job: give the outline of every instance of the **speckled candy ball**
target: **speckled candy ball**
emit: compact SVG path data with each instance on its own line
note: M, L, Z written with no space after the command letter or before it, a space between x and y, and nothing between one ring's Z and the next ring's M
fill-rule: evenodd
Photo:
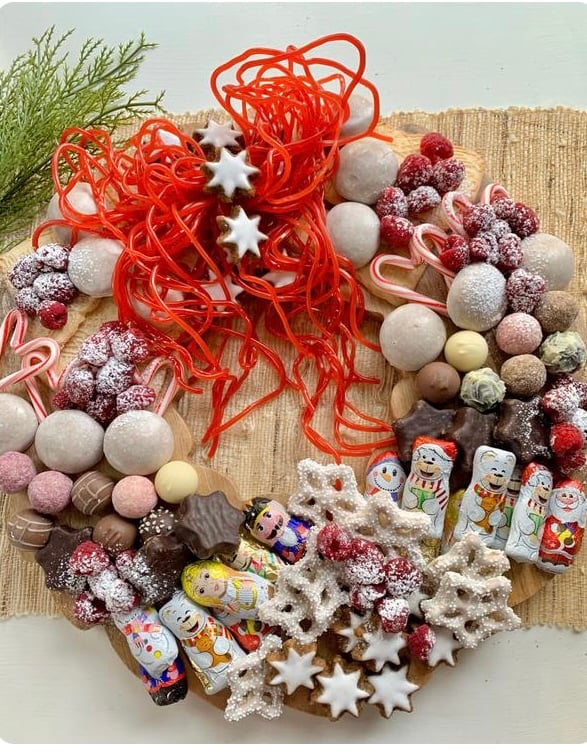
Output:
M369 206L356 202L343 202L331 209L327 214L326 225L328 233L338 254L347 258L355 267L359 268L367 264L378 250L380 238L380 222L378 216Z
M414 303L399 306L386 316L382 324L379 335L379 339L383 355L392 366L404 371L416 371L437 358L443 349L446 339L446 330L442 319L434 312L426 306Z
M112 295L112 276L118 259L123 249L123 245L119 241L95 236L87 236L72 247L69 258L68 273L72 282L81 292L93 297L108 297Z
M465 330L484 332L495 326L503 317L507 309L506 286L506 279L494 266L484 263L475 263L467 266L457 273L447 295L447 302L448 315L455 325Z
M23 399L10 393L0 393L0 454L9 451L25 451L33 442L38 425L38 420L31 405Z
M184 498L197 492L199 481L198 473L190 463L179 460L175 460L169 462L161 467L157 473L154 480L155 489L159 497L167 503L176 504L180 503Z
M116 418L108 427L104 437L104 454L113 468L125 475L146 475L154 473L170 460L174 449L174 436L169 424L160 416L144 410L131 410Z
M522 354L507 359L502 365L500 372L500 376L504 383L508 392L514 395L522 397L531 397L540 392L546 383L547 375L547 371L545 366L537 356L530 354Z
M447 339L444 350L444 356L448 363L457 370L461 372L467 372L478 369L484 365L488 356L488 344L484 337L478 332L469 330L462 330L452 335Z
M35 437L35 447L39 458L48 468L69 474L75 474L84 472L93 467L102 459L103 451L104 430L98 423L82 411L66 409L54 412L47 417L39 426Z
M542 329L537 319L531 315L521 312L517 312L507 315L498 325L495 334L497 345L506 354L513 355L530 354L538 348L542 341Z
M579 312L579 304L575 296L565 291L554 290L545 292L540 302L534 310L533 315L539 322L544 332L550 334L559 331L568 330L574 322Z
M566 288L573 277L575 266L574 254L569 246L560 239L552 235L540 232L531 235L521 240L523 255L522 267L529 272L542 276L545 281L547 290L562 289Z
M55 515L64 510L69 504L71 500L71 492L73 485L73 481L66 475L58 471L51 470L39 473L31 482L28 487L27 493L31 507L36 511L42 514Z
M36 475L36 468L31 458L24 454L16 451L9 451L0 455L0 491L7 494L13 494L25 489Z
M139 519L147 515L157 504L158 500L154 485L147 477L136 475L132 475L122 479L116 483L112 492L112 504L116 512L122 516L132 519Z
M370 205L375 204L384 189L394 184L398 174L399 164L397 157L387 142L369 137L351 142L344 146L339 153L340 158L337 172L334 182L336 191L345 199Z

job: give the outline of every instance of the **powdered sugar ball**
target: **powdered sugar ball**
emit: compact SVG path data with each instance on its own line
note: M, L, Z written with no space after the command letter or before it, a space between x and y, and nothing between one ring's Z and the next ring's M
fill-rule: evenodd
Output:
M383 355L392 366L405 371L416 371L436 359L444 347L446 340L446 330L442 319L428 307L414 302L398 307L385 317L380 330L379 339Z
M564 289L568 286L574 274L575 264L574 254L568 245L556 236L539 232L522 239L523 260L522 267L530 272L541 276L545 281L547 290Z
M387 142L368 137L347 144L340 151L340 160L334 183L336 191L345 199L371 205L375 203L384 189L394 184L398 173L399 163L396 155Z
M0 454L9 451L24 451L32 444L38 425L38 421L32 406L25 400L15 395L8 393L0 393Z
M35 466L31 458L24 454L16 451L9 451L0 455L0 491L9 494L13 494L25 489L36 475L36 471Z
M349 109L349 115L343 123L341 127L340 134L341 138L345 138L363 133L367 130L373 119L374 115L374 105L372 100L354 92L349 97L347 102Z
M133 294L130 296L130 300L137 315L148 321L155 327L164 331L173 327L175 323L165 310L152 309ZM184 300L184 296L182 292L174 289L163 290L161 286L157 285L156 288L157 293L166 304L172 305L180 302Z
M93 297L108 297L112 295L112 276L118 259L123 249L122 243L116 240L94 236L88 236L77 243L71 249L68 267L68 273L74 285L82 292Z
M81 473L95 466L101 459L103 455L103 448L104 430L96 421L82 411L71 409L55 411L40 423L35 438L35 447L39 458L48 468L69 474Z
M92 189L89 183L85 182L79 182L72 187L67 193L66 198L66 202L79 214L91 215L97 213L97 208ZM59 196L56 192L51 199L48 206L47 215L47 220L64 219L59 204ZM52 230L63 244L69 244L71 240L71 229L64 226L54 226Z
M116 512L122 516L132 519L138 519L147 515L157 504L158 500L154 485L147 477L136 475L132 475L124 478L116 483L112 492L112 504Z
M357 202L342 202L331 209L327 214L326 223L327 230L337 253L351 261L355 267L359 268L368 263L379 249L380 229L380 222L376 213L368 205Z
M529 354L536 350L542 341L542 329L537 319L527 313L515 312L504 317L497 327L495 335L498 347L504 352L511 355Z
M58 471L51 470L39 473L31 482L28 487L27 493L31 507L41 514L55 515L64 510L70 502L73 482L70 477Z
M507 309L506 286L506 281L501 272L491 265L484 263L474 263L463 268L455 277L449 290L446 302L449 316L454 323L462 329L483 332L495 326L503 317Z
M126 475L147 475L157 471L164 464L170 460L174 449L174 440L173 433L169 425L162 417L145 410L132 410L114 419L107 429L104 438L104 453L109 463L118 471Z

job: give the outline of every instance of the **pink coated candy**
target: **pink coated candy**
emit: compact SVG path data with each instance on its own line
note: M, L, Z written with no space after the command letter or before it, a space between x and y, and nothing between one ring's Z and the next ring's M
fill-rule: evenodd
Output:
M30 506L38 512L44 514L54 515L64 510L70 502L73 483L72 479L60 472L49 470L41 473L35 476L28 486L28 495Z
M542 341L542 330L540 324L536 318L524 312L516 312L505 316L496 328L496 341L499 348L508 355L530 354L538 348Z
M36 475L36 470L33 461L25 454L15 451L9 451L0 455L0 491L9 494L16 493L25 489Z
M137 475L131 475L120 480L115 486L112 492L112 504L116 512L122 516L132 519L138 519L144 517L156 506L158 499L153 483L148 478Z

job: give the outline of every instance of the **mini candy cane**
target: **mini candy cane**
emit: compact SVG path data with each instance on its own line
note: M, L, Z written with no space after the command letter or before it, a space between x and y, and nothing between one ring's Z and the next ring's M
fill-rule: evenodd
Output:
M442 197L441 204L442 215L449 227L453 232L466 237L467 235L462 224L462 212L472 206L471 200L461 192L454 191L448 192Z
M391 265L405 269L412 270L416 267L410 259L402 257L398 255L382 254L374 258L370 264L369 270L371 279L376 288L410 302L420 303L431 308L431 309L444 316L448 316L446 305L409 288L394 283L386 278L381 272L380 268L384 265Z
M448 236L444 231L434 224L425 223L416 227L409 244L409 249L412 261L416 264L425 262L442 275L448 288L456 274L444 266L440 261L436 253L429 248L427 241L432 242L437 252L442 249Z
M156 373L162 370L166 370L168 374L167 382L165 386L165 390L159 392L158 396L152 408L153 412L161 416L166 412L177 393L179 387L175 374L174 366L170 360L162 357L157 357L151 361L142 373L139 373L140 381L146 385L150 385Z
M499 199L509 199L510 196L507 190L499 184L488 184L481 193L479 203L482 204L490 204Z

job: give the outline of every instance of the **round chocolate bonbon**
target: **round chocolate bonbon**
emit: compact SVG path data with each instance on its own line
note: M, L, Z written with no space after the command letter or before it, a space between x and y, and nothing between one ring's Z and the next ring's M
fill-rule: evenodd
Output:
M326 223L327 230L337 254L346 257L355 267L359 268L367 264L373 257L379 248L380 236L380 221L378 216L368 205L357 202L342 202L331 209L327 214Z
M118 240L93 236L89 236L79 241L72 247L69 258L68 273L72 282L79 291L93 297L107 297L112 296L112 278L115 267L123 248L122 243Z
M547 377L547 371L545 366L538 357L531 354L523 354L511 357L504 362L501 367L500 376L509 392L517 396L524 397L530 397L537 394L545 385Z
M93 467L100 461L103 455L103 448L104 430L96 421L82 411L69 409L54 412L41 422L35 436L35 448L40 459L48 468L69 474L74 474L84 472Z
M444 362L431 362L423 367L416 375L415 383L415 387L421 398L434 404L441 404L451 400L458 394L460 388L461 380L457 370L452 366Z
M539 355L548 372L556 374L561 373L571 373L584 366L587 360L587 351L581 335L574 331L565 331L551 334L543 341Z
M532 314L539 322L544 332L548 334L569 329L575 321L579 311L579 304L576 298L570 293L566 291L553 290L545 292L539 304L537 305Z
M547 290L560 289L566 288L574 275L575 265L574 255L570 247L559 238L550 234L540 232L531 235L522 240L523 259L522 266L527 271L541 276L545 281Z
M155 477L154 482L155 489L159 497L167 503L176 504L180 503L184 498L197 492L199 483L199 478L196 470L192 465L187 462L179 460L173 460L163 465L158 471Z
M469 372L464 376L461 384L460 397L464 403L480 412L485 412L495 407L504 399L506 391L505 384L495 372L489 368L483 368Z
M334 183L336 191L345 199L370 205L375 203L384 189L394 184L399 170L399 163L396 155L388 143L377 139L368 137L350 142L341 149L339 155L339 164Z
M444 349L444 355L447 362L460 372L467 372L480 368L485 364L488 354L488 345L486 340L480 333L470 330L463 330L455 333L447 339Z
M498 324L495 334L497 345L505 354L512 355L529 354L536 350L542 342L542 329L537 319L531 315L523 312L515 312L508 315Z
M34 440L38 425L38 421L32 406L25 400L13 394L7 393L0 393L0 453L11 451L23 451L30 447Z
M143 410L132 410L117 417L107 428L104 438L104 455L113 468L125 475L147 475L155 472L172 458L174 447L174 436L169 424L159 415Z
M94 527L92 535L92 539L97 543L103 546L107 551L113 555L117 555L125 550L132 548L137 538L138 530L134 523L116 514L109 514L99 519Z
M105 513L111 506L112 491L114 487L114 481L105 475L97 471L89 471L80 476L75 482L72 489L71 494L73 505L82 513L89 516L100 515Z
M6 529L9 541L15 547L21 550L33 551L44 547L47 543L54 525L53 520L37 512L29 507L14 514L8 518L6 525Z
M446 331L445 326L441 318L429 308L420 304L410 303L398 307L386 316L382 324L379 335L379 339L383 355L392 366L405 371L417 371L430 362L434 361L442 351L446 340Z

